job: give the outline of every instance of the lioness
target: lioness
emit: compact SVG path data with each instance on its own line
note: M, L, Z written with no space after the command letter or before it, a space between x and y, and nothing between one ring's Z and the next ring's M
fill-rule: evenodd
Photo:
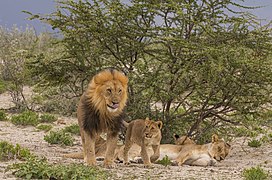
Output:
M140 153L145 167L151 166L151 162L155 161L159 158L160 154L160 142L162 137L161 134L162 123L161 121L157 121L149 120L147 117L145 120L141 119L131 121L128 126L127 129L125 140L124 151L124 164L129 164L128 153L133 144L137 144L141 147L141 151ZM153 151L153 155L150 157L147 152L147 146L152 146Z
M201 145L194 144L178 145L172 145L168 144L164 145L161 145L160 151L161 151L159 160L160 159L161 159L167 155L167 156L177 164L180 165L184 164L191 165L202 166L215 165L216 161L220 161L225 159L225 157L229 154L230 148L231 146L223 140L218 138L216 134L212 135L212 142L207 144Z
M107 69L100 72L94 76L89 84L87 89L81 97L78 105L77 112L78 121L79 125L83 148L84 159L87 164L92 166L96 165L95 150L95 145L96 141L99 137L102 132L107 132L106 149L104 162L104 166L109 167L114 166L114 155L118 137L117 136L122 124L123 116L123 110L126 104L127 98L127 89L128 79L123 73L118 71L114 69Z

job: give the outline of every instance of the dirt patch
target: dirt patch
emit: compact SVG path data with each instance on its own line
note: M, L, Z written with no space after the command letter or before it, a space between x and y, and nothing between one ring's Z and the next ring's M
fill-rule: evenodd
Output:
M122 164L117 164L117 167L113 169L105 169L113 174L112 179L187 179L242 179L241 173L245 168L253 167L260 165L268 171L272 172L272 151L271 144L264 145L259 148L252 148L247 145L247 138L238 138L233 142L231 143L232 149L229 156L224 161L219 163L214 167L205 167L187 166L185 165L180 167L176 166L171 166L165 167L161 165L154 165L154 167L149 169L144 168L142 164L133 164L129 166L125 166ZM76 140L74 146L70 147L55 145L51 145L43 140L45 132L39 131L34 127L19 127L7 122L0 122L0 140L5 140L15 144L17 143L29 149L38 156L44 156L52 163L73 163L71 162L83 163L83 160L76 160L62 157L62 154L72 152L76 152L81 151L80 137L75 136ZM14 179L10 173L4 173L5 166L14 162L2 162L0 168L0 179ZM66 124L76 123L76 119L68 118L64 120ZM62 129L65 125L55 124L53 129ZM102 162L97 163L101 166Z
M113 169L104 169L112 174L111 179L191 179L199 179L203 180L218 179L230 180L237 179L242 179L242 171L246 168L254 167L259 165L266 170L272 173L272 144L267 144L263 145L259 148L252 148L247 145L248 139L246 138L237 138L231 143L232 149L229 155L224 161L219 163L213 167L203 167L189 166L185 165L180 167L176 166L169 166L165 167L161 165L154 165L153 168L148 169L144 168L142 164L132 164L129 166L125 166L122 164L117 164L117 167ZM8 122L0 122L0 140L4 140L15 144L17 143L29 149L35 154L39 156L45 156L49 162L54 163L83 163L83 160L76 160L62 157L63 154L71 152L78 152L82 150L79 136L75 136L76 141L72 147L68 147L48 144L43 138L46 133L42 131L38 131L35 127L30 126L28 127L16 126ZM14 163L16 161L0 162L0 179L17 179L8 172L4 172L5 168L10 164ZM60 129L77 122L75 118L59 117L63 124L54 123L54 129ZM5 107L9 106L11 105L6 103L10 102L10 98L2 95L0 97L0 104ZM99 166L102 168L102 162L98 162Z

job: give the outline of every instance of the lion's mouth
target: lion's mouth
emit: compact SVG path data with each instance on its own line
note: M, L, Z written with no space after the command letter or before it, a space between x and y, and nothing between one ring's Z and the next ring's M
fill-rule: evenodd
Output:
M114 103L111 105L107 104L107 109L111 112L112 112L116 111L119 107L119 103Z

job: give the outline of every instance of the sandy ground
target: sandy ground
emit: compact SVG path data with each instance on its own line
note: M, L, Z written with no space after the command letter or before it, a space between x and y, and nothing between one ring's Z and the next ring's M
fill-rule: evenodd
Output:
M186 179L191 180L195 179L208 180L214 179L219 180L226 180L243 179L242 172L245 168L260 166L272 174L272 143L263 145L259 148L252 148L247 145L248 139L244 138L238 138L231 142L232 149L228 157L222 162L213 167L203 167L189 166L185 165L180 167L176 166L169 166L165 167L161 165L154 165L153 168L148 169L144 168L142 164L132 164L129 166L125 166L122 164L117 164L117 167L112 169L104 169L112 174L111 179L169 179ZM81 151L80 137L75 136L76 141L72 147L68 147L56 145L51 145L42 139L46 133L42 131L37 131L36 127L28 126L29 127L16 126L8 122L4 122L0 121L0 140L10 141L13 145L17 143L29 149L38 156L44 156L52 163L73 163L71 162L83 163L83 160L76 160L62 157L62 154L70 152L76 152ZM6 162L0 162L0 179L17 179L9 172L4 172L5 168L10 164L14 163L16 161L10 161ZM60 129L71 124L76 123L76 118L59 117L59 119L64 120L65 124L54 124L54 129ZM10 98L2 94L0 97L0 109L7 107L7 102L10 106ZM97 163L102 167L102 162Z

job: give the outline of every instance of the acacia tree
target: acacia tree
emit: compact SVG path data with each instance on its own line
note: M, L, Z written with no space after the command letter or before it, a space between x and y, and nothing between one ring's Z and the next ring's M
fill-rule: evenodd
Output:
M253 17L243 14L229 15L230 12L235 13L230 7L247 8L229 0L191 0L175 1L134 0L124 3L120 1L94 0L92 1L61 1L59 7L56 12L46 16L35 16L57 28L63 36L59 43L64 47L61 52L62 56L54 59L36 58L30 67L35 67L34 74L42 74L43 81L55 86L68 87L74 95L79 96L82 92L90 76L105 67L114 66L127 72L130 80L128 110L129 119L148 116L160 119L164 121L165 128L163 129L166 139L172 136L173 131L181 133L186 132L190 135L199 135L223 125L244 124L238 117L247 116L260 112L261 108L268 105L271 101L271 37L269 26L261 27L254 23ZM67 92L67 87L63 93Z

